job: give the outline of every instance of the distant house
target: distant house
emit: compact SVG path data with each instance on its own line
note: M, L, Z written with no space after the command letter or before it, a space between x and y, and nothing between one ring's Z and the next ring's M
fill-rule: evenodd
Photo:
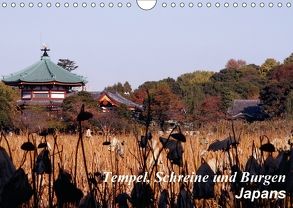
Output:
M128 110L135 111L139 111L143 110L143 106L132 101L124 97L117 92L113 93L114 92L105 91L101 91L103 92L91 92L92 96L96 99L100 108L105 112L117 107L122 106L126 106Z
M231 107L229 107L227 113L229 118L234 119L239 119L237 118L244 119L250 122L255 121L261 121L269 117L268 116L263 110L262 111L260 100L256 99L252 100L236 99L238 100L234 100Z
M41 50L44 52L41 58L41 60L30 66L20 71L5 77L2 81L7 85L19 88L21 96L19 102L18 100L18 105L22 106L39 105L49 107L50 109L54 109L61 105L68 93L72 92L72 89L76 87L84 87L86 82L84 78L68 71L59 66L51 61L47 53L50 49L45 48Z

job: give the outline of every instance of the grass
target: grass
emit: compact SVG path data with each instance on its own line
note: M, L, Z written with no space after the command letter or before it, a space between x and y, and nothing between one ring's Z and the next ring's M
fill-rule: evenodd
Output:
M115 135L120 141L124 141L124 154L123 158L113 152L109 151L109 146L102 145L105 140L103 136L94 136L91 138L83 138L86 156L87 165L89 173L108 171L119 174L138 174L139 170L139 164L136 158L139 158L136 135ZM207 161L214 158L218 161L222 162L225 156L223 152L205 152L209 144L217 139L222 139L232 134L230 122L224 121L220 123L210 124L199 129L199 134L192 136L186 136L187 142L183 143L184 151L183 160L189 173L195 172L200 165L202 157ZM248 158L251 154L252 142L258 147L260 146L260 141L259 137L266 134L271 140L276 139L286 142L285 138L289 135L292 127L292 123L284 120L278 120L274 121L249 124L240 122L235 123L236 136L240 135L241 140L239 146L239 158L240 166L242 170ZM60 166L74 175L75 157L78 135L66 135L60 134L57 138L57 142L60 152L60 159L57 153L54 157L54 167L55 165L54 180L58 175L58 166ZM16 167L19 167L24 153L20 148L23 142L27 141L27 136L23 135L22 136L15 135L7 137L11 149L13 161ZM77 186L86 194L89 190L82 157L81 147L78 152L77 173L76 178ZM113 196L120 192L125 192L130 193L133 186L126 184L108 184L102 183L98 185L100 190L108 189L107 197L109 201L113 201ZM224 184L216 184L216 199L205 201L197 201L197 207L209 206L210 207L217 207L217 202ZM42 183L45 185L41 193L39 207L49 207L48 196L48 189L49 177L45 176ZM166 156L166 152L162 150L162 155L163 165L158 166L159 169L168 173ZM28 159L22 166L29 177L29 181L32 181L31 175L31 167ZM52 148L54 144L53 136L48 136L47 140ZM44 138L35 135L36 144L41 143ZM170 188L170 184L166 183L162 183L160 188ZM158 186L156 187L155 194L156 201L159 196ZM2 139L0 146L7 148L6 143ZM153 133L153 139L158 141L159 135ZM174 190L179 190L179 184L174 184ZM175 172L179 174L179 167L174 167ZM232 199L228 206L234 207ZM151 177L151 185L154 186L153 179ZM188 184L191 191L192 184ZM151 161L151 156L147 158ZM56 196L53 201L56 202Z

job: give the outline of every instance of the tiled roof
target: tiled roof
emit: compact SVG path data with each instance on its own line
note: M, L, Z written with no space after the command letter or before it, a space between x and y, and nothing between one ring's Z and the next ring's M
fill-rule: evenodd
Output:
M9 76L4 77L3 82L7 84L11 84L23 82L24 83L48 83L53 82L69 84L78 84L83 85L86 83L85 79L81 76L72 73L64 69L51 61L48 56L43 56L41 60L34 64L28 67L21 71L15 73Z
M143 106L136 103L124 97L120 94L118 92L112 93L114 92L105 91L101 91L103 92L90 92L93 97L93 98L98 99L102 96L105 95L114 102L120 104L126 105L126 106L135 108L140 109L144 108L143 107Z
M110 92L105 92L108 96L111 100L112 99L117 102L121 104L123 104L127 106L135 107L141 109L142 107L142 105L140 105L124 97L117 92L114 93Z
M258 100L234 100L232 105L228 110L228 114L233 115L231 116L236 115L242 113L247 110L250 112L256 110L258 108L259 108L260 101Z
M234 100L232 106L229 108L228 109L227 113L233 118L243 118L247 119L250 118L256 120L261 120L267 117L267 116L263 111L260 105L260 100L257 99L253 100L248 100L241 99L237 100Z

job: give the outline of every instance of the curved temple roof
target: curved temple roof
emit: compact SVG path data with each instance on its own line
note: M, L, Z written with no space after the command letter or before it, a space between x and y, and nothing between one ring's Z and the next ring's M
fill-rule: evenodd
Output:
M127 106L131 106L136 108L141 109L143 108L143 106L133 102L133 101L130 100L120 95L118 92L114 93L109 92L105 92L107 95L115 101L119 103L123 104Z
M86 81L83 77L72 73L64 69L51 61L49 57L45 55L43 55L40 61L28 67L23 70L6 77L2 80L5 83L9 85L14 85L20 83L24 84L49 83L53 82L58 83L74 85L78 85L80 86L85 85Z
M98 99L100 101L105 96L106 96L112 101L116 104L121 104L125 105L129 107L131 107L142 110L143 109L143 105L138 104L124 97L120 94L117 92L104 91L100 92L90 92L94 99Z

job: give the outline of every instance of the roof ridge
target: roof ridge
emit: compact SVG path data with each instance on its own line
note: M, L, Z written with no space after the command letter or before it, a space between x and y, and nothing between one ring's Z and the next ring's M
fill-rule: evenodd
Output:
M116 91L116 95L126 101L135 106L142 106L140 104L136 103L129 98L127 98L123 96L119 93Z
M51 71L49 68L48 64L47 63L45 58L44 60L45 64L48 71L52 79L53 77L54 81L56 77L55 76Z

